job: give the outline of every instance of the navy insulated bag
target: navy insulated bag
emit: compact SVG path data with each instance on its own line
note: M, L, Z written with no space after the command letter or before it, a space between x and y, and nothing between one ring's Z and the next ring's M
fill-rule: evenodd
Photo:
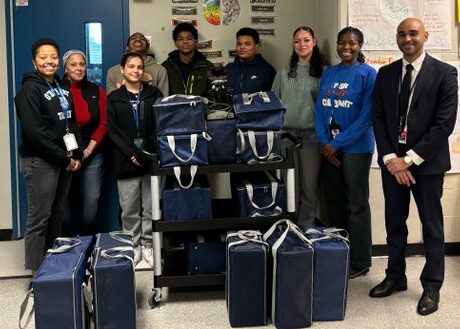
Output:
M205 111L203 106L203 102L207 103L206 99L198 96L176 95L173 95L158 99L153 106L155 117L157 136L184 134L199 133L206 130L204 117Z
M207 122L207 131L211 138L211 140L208 145L208 159L210 164L217 164L236 163L236 128L234 119L223 119L221 120L213 120Z
M193 181L191 186L187 188L180 187L180 181L171 176L167 176L165 186L162 192L163 220L168 221L204 220L208 220L212 218L212 194L206 175L198 175Z
M176 135L158 136L157 141L157 149L160 165L163 167L184 166L197 165L208 165L208 142L210 138L208 134L204 132L200 133L197 133L181 135Z
M313 310L313 320L328 321L332 321L343 320L345 316L347 295L350 247L346 231L341 229L331 228L310 228L305 231L306 237L312 242L314 250L314 281ZM341 236L341 232L345 232L346 236Z
M272 216L279 215L287 210L286 189L284 183L267 171L262 172L240 173L231 174L232 193L233 198L237 203L239 207L241 217Z
M276 95L271 91L266 92L258 92L251 94L238 94L233 96L236 118L237 116L237 128L244 129L275 130L279 130L283 128L285 107L284 106Z
M252 163L271 162L279 162L284 160L281 154L282 150L281 131L274 131L270 130L266 131L256 131L250 130L244 131L238 128L237 133L237 139L236 154L238 162L250 164Z
M313 276L313 263L314 251L309 241L295 224L288 220L280 220L273 225L263 236L264 241L268 242L270 246L272 255L269 270L271 274L271 315L272 321L277 328L299 328L312 326ZM279 224L281 228L277 227Z
M90 267L93 300L88 302L94 307L94 321L96 329L136 329L136 295L135 284L134 259L132 236L128 233L124 232L98 233Z
M185 242L186 261L187 271L189 275L200 274L225 273L225 260L226 254L225 250L226 246L225 241L225 236L218 234L211 234L201 235L202 234L194 236L194 239Z
M226 302L230 325L233 327L267 325L267 275L266 270L267 264L268 244L262 240L262 234L258 231L240 231L227 234L226 278Z
M32 288L28 293L21 307L19 328L26 328L30 322L32 314L35 310L35 329L85 329L87 321L82 287L86 278L86 267L93 242L93 236L84 236L75 238L56 238L53 248L49 249L44 260L38 269L36 274L32 280ZM31 310L24 326L21 324L28 302L32 297L34 301L34 309Z

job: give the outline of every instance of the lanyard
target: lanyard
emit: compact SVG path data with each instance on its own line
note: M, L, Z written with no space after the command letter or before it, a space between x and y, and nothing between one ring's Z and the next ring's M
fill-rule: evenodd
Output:
M53 88L51 84L46 80L45 80L49 87L51 92L56 93L57 93L64 116L66 129L67 134L69 132L68 121L68 115L69 103L67 99L64 95L62 90L60 86L56 80L55 81L57 88Z
M136 94L135 95L135 100L132 100L130 94L130 92L126 89L131 106L133 114L134 120L136 126L136 130L138 130L139 126L139 120L138 111L140 100L140 96L143 88L142 87L142 83L139 90L140 91Z

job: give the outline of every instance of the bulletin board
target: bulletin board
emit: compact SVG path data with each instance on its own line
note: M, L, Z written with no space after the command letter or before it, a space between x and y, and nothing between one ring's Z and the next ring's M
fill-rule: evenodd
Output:
M428 41L425 46L426 49L439 50L450 50L452 46L452 0L348 0L348 14L349 24L360 29L366 37L364 46L366 50L394 50L396 46L396 39L395 35L399 22L408 17L416 17L421 19L430 35Z

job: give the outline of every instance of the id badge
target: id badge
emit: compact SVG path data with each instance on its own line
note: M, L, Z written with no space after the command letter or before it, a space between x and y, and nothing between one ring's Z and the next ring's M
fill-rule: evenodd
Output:
M134 141L134 143L137 148L141 148L141 147L143 144L143 138L135 138Z
M402 144L406 144L407 142L407 132L408 131L402 130L399 135L398 138L398 143Z
M78 145L74 134L72 133L66 133L63 138L66 148L68 152L72 151L78 148Z

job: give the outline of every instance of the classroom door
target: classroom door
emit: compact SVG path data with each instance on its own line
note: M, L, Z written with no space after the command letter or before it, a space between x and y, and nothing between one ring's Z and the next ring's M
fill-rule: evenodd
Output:
M129 35L129 15L128 0L58 0L37 0L19 1L8 1L10 8L6 5L12 21L6 23L11 27L10 49L12 49L10 56L14 74L10 80L10 89L15 93L20 89L23 72L33 71L30 48L33 42L40 37L50 37L57 41L60 46L61 54L70 49L80 49L87 54L88 79L100 85L105 89L105 80L107 71L109 67L119 62ZM12 101L10 105L11 131L12 149L13 221L13 236L17 238L23 235L25 222L27 217L27 201L24 183L22 176L18 174L17 161L17 147L20 143L20 138ZM118 201L113 194L113 184L104 203L106 210L104 216L112 217L109 221L117 221L113 217L118 217ZM62 66L59 73L62 77L63 71ZM114 226L108 222L108 229Z

